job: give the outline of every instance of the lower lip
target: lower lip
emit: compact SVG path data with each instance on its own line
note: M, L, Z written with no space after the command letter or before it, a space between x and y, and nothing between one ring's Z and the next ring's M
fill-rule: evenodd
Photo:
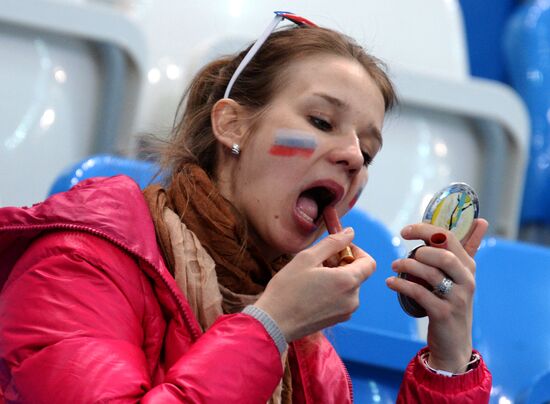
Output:
M302 213L295 207L294 206L293 216L296 223L299 229L305 234L310 234L316 230L318 229L318 225L316 223L312 222L305 218L304 217Z

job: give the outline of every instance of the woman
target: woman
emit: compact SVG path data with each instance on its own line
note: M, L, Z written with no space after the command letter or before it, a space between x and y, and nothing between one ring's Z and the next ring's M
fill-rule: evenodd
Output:
M379 150L384 113L396 100L391 84L375 59L348 38L291 14L279 13L251 50L210 63L193 79L185 101L185 107L171 143L164 149L163 165L170 174L165 187L151 186L143 192L127 177L92 179L30 208L0 210L0 282L4 283L0 300L0 385L6 402L81 402L110 401L241 403L289 402L340 403L352 401L351 384L343 364L320 330L348 319L358 305L358 287L374 272L375 262L362 250L352 245L355 261L340 268L336 262L337 253L352 244L353 229L344 229L310 246L323 230L322 214L329 205L343 215L353 204L367 180L368 166ZM490 373L470 345L474 264L472 257L488 225L480 219L464 249L449 232L448 249L422 248L413 260L396 261L394 270L417 275L436 285L440 280L438 267L456 281L451 294L444 299L411 282L394 278L388 280L389 287L418 300L431 316L427 348L410 362L398 400L404 402L487 401L491 383ZM427 240L441 230L422 223L406 228L404 238ZM295 22L299 27L272 32L282 18Z

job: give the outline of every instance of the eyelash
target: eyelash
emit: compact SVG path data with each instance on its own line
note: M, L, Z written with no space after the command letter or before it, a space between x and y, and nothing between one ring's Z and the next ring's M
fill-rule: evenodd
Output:
M362 151L361 153L363 157L364 161L364 166L368 167L368 166L372 165L373 161L373 159L371 156L368 152Z
M312 125L318 129L327 132L332 131L333 127L330 122L329 122L322 118L315 116L309 116L309 120Z
M310 123L315 127L320 130L325 132L329 132L334 128L329 122L322 118L315 116L309 116ZM364 166L368 167L373 163L373 159L369 153L364 151L361 151L364 161Z

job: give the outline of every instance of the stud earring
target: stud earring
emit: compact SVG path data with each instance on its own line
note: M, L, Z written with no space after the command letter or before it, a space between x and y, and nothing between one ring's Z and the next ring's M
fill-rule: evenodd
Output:
M237 155L239 155L241 150L240 151L240 147L237 143L233 143L231 149L232 154Z

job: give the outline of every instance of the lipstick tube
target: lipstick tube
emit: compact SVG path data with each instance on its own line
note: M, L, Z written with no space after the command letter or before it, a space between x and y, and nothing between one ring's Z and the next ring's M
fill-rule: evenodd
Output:
M342 227L340 222L335 208L331 206L324 208L323 214L323 218L326 226L329 233L332 234L342 231ZM339 264L340 266L351 263L355 260L351 248L348 246L339 252Z

